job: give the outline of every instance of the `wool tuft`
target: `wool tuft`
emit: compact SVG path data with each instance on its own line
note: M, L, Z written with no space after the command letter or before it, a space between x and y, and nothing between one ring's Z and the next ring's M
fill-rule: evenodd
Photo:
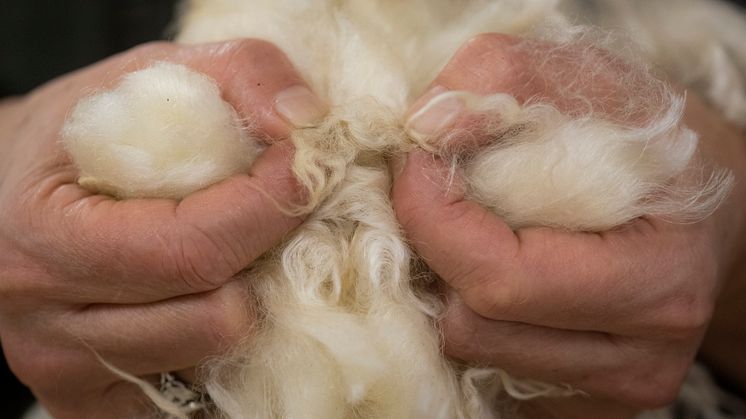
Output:
M165 198L180 199L192 192L222 180L235 173L247 171L262 149L260 143L249 135L234 109L222 99L218 86L212 79L183 65L161 62L148 68L128 74L114 90L96 93L80 101L69 116L62 131L62 141L68 153L72 156L80 171L79 183L88 189L122 198Z
M440 139L438 149L427 139L414 137L422 147L453 158L453 171L459 171L466 183L468 198L481 204L503 218L513 228L545 226L578 231L601 231L610 229L642 216L651 215L662 217L674 222L691 222L701 220L719 205L732 180L728 171L713 171L704 179L700 171L693 180L692 173L702 169L694 159L698 144L698 135L680 124L685 104L683 97L671 96L664 101L668 107L649 123L638 126L631 123L625 126L604 118L587 115L572 117L548 103L538 103L521 106L511 95L501 94L483 97L466 92L447 92L433 98L423 111L443 100L460 100L476 117L476 122L469 132L452 132ZM476 152L459 152L459 148L448 143L466 135L483 136L490 140ZM688 182L681 181L688 176Z

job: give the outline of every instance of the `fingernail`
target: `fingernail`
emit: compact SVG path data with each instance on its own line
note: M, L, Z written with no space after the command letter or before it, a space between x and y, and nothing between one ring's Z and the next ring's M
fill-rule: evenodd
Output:
M424 96L433 95L429 101L410 117L407 123L407 127L411 134L423 137L433 137L438 135L451 126L465 113L466 106L461 99L453 95L443 87L438 86Z
M315 126L319 124L327 114L328 110L327 106L308 88L302 85L295 85L279 93L276 98L275 103L275 110L288 122L297 128L307 128Z

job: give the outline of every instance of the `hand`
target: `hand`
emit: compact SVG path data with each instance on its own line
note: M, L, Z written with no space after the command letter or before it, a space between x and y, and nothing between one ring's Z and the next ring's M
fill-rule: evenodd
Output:
M287 139L291 124L303 124L325 112L315 96L297 86L306 86L282 52L264 41L247 40L191 47L160 43L143 46L52 82L21 99L3 103L0 109L0 324L0 337L9 365L55 418L108 417L139 417L152 409L145 404L140 390L118 378L103 366L94 353L123 371L145 377L165 371L191 369L210 356L217 355L245 336L253 321L245 285L231 278L279 241L302 221L283 214L276 206L302 203L303 193L291 173L292 148ZM122 75L162 60L180 63L207 74L219 83L224 97L244 118L252 118L271 144L248 173L239 174L177 202L170 200L139 200L119 201L84 191L75 182L78 173L58 143L60 129L68 112L82 96L95 89L113 87Z
M658 407L671 401L676 395L712 315L715 298L738 253L742 251L745 195L742 189L711 218L692 225L678 225L646 217L620 229L597 234L567 232L538 227L512 231L500 218L466 199L457 179L447 186L438 182L449 168L436 157L420 151L411 153L398 176L392 193L396 213L412 245L430 267L447 285L447 312L441 323L447 353L462 360L501 367L516 376L569 384L591 395L590 399L549 402L560 417L610 417L609 402L620 405L617 414L626 415L638 408ZM446 90L466 90L479 94L510 93L522 102L534 98L549 101L567 113L602 110L606 118L640 122L655 115L656 98L634 98L639 92L627 73L636 69L600 50L563 49L564 58L546 59L557 46L492 34L479 36L463 46L433 83L434 89L414 105L410 125L417 135L437 136L460 124L469 124L469 118L445 115L425 116L416 113L436 93ZM730 136L704 137L704 152L723 165L741 169L736 176L743 180L744 154L731 130ZM645 113L630 116L623 111L628 101L646 102ZM593 413L601 400L603 411ZM595 70L589 74L581 74L584 69ZM586 83L575 83L581 76Z

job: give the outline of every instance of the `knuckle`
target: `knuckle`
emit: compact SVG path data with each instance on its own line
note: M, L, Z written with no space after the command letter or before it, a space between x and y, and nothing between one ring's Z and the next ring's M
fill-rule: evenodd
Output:
M227 285L207 296L204 302L207 307L202 312L202 326L204 330L203 335L208 337L212 351L221 352L238 343L238 341L247 335L253 324L254 317L253 313L249 308L249 300L247 291L240 280L235 283Z
M167 241L170 243L165 253L165 270L168 276L179 279L184 282L188 289L198 292L213 290L219 287L234 274L231 264L226 261L225 251L226 247L219 239L195 226L180 229L176 239Z
M669 305L666 314L663 316L664 332L667 337L674 339L689 339L701 335L707 327L714 313L714 303L711 299L701 295L691 295L689 296L681 296Z
M685 378L691 361L675 360L667 360L662 363L658 360L640 369L636 376L626 382L635 384L627 384L621 392L621 397L632 405L646 409L654 409L663 407L673 402L677 397Z
M709 324L714 312L714 302L709 299L700 297L690 302L686 303L686 312L689 314L684 318L683 329L695 333L703 332Z
M439 323L443 341L444 351L449 356L459 359L468 361L476 359L475 348L478 344L479 340L479 336L474 325L468 320L468 316L464 314L462 309L449 309Z
M521 288L520 273L510 268L496 265L493 254L487 252L483 255L476 255L466 263L455 263L446 271L441 274L446 281L459 290L464 302L472 311L481 316L489 319L498 320L505 317L516 310L517 306L523 303L523 292Z
M6 314L10 315L15 311L29 305L32 301L38 301L41 296L54 292L48 281L50 279L49 272L51 268L24 255L22 251L15 249L11 246L5 246L0 238L0 300L2 304L0 308L0 314Z
M476 282L480 285L469 287L462 292L465 304L476 313L481 316L490 319L499 319L503 317L505 313L509 313L515 303L516 299L513 291L511 287L502 287L495 285L488 285L485 280L473 280L470 282ZM479 275L467 272L465 272L462 277L469 278L479 277Z

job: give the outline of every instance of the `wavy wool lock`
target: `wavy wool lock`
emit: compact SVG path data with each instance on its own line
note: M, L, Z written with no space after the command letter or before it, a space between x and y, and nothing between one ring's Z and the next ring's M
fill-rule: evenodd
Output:
M412 274L413 255L403 237L392 210L389 194L391 179L385 158L418 147L445 153L443 144L409 135L402 122L405 111L461 44L477 33L499 32L557 43L557 55L567 48L588 48L587 30L569 24L561 11L579 4L549 0L380 0L195 0L185 3L178 42L192 43L250 37L269 40L285 51L314 90L331 105L331 113L320 126L296 130L292 137L296 150L294 173L309 191L308 219L288 240L242 273L264 313L255 334L229 355L208 365L204 384L216 406L214 416L232 418L409 418L413 419L490 418L502 415L494 400L500 391L519 397L554 393L558 388L531 382L513 380L499 370L462 367L444 358L435 324L440 306ZM698 136L680 125L684 101L642 69L628 100L634 110L610 119L590 108L560 112L551 102L520 103L504 93L483 98L466 92L451 92L440 98L457 98L486 123L481 128L500 138L466 159L453 158L454 170L463 171L470 197L505 218L514 227L541 225L588 231L604 230L649 213L687 221L707 216L728 191L729 175L715 171L703 178L694 161ZM244 130L233 109L222 100L218 86L205 76L175 64L161 63L126 76L117 89L84 99L72 113L63 131L64 143L81 170L81 185L120 197L180 197L248 168L263 147ZM639 110L657 109L645 124L640 122Z

